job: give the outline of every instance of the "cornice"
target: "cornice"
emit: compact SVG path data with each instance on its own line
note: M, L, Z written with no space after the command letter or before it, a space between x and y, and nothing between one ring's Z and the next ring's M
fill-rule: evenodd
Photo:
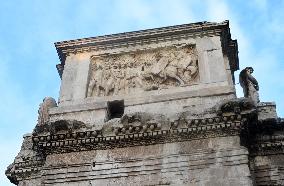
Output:
M284 154L284 140L282 137L282 139L267 141L260 141L257 143L250 146L250 150L251 150L250 156L254 157L255 156L262 156L275 155Z
M207 31L212 30L221 31L217 29L221 29L228 28L229 24L229 21L225 21L220 23L206 22L201 22L172 26L150 29L143 30L137 31L127 32L115 34L93 37L78 39L66 41L56 42L55 44L56 48L72 47L86 45L90 44L109 43L115 43L123 41L130 41L137 40L145 38L161 36L174 35L178 33L189 33Z
M34 130L32 138L34 149L44 154L57 153L62 153L75 151L96 150L118 148L132 146L139 146L173 142L185 141L208 138L239 135L241 131L247 131L247 123L252 123L251 120L256 118L256 111L255 107L249 99L235 99L224 102L209 115L189 116L188 113L180 113L178 117L174 119L167 118L166 116L160 117L164 119L156 120L154 116L146 113L137 113L127 114L122 117L107 121L102 128L91 128L81 122L77 121L59 120L51 123L44 128L39 127L38 130ZM79 131L71 126L81 126Z
M138 45L148 45L152 43L157 43L183 39L199 37L208 36L222 36L223 40L224 46L228 46L226 53L230 53L229 58L235 57L234 61L238 63L237 54L237 43L235 40L231 40L229 25L229 21L225 21L220 23L208 22L199 22L195 23L172 26L150 29L109 35L94 37L85 38L66 41L56 42L55 45L58 54L62 65L65 65L65 60L68 55L72 53L78 53L94 51L114 49L124 47L132 47ZM238 69L238 64L236 64L232 63L233 70Z
M251 136L249 148L250 152L250 156L254 157L257 156L262 156L275 155L284 154L284 123L283 118L269 118L271 119L262 120L258 120L257 124L251 128ZM267 103L265 104L259 104L259 107L264 107L268 105L274 105L274 103Z
M70 131L66 133L62 133L45 135L33 135L34 148L38 151L44 152L44 154L61 153L89 150L97 150L128 147L131 146L140 146L176 142L218 137L231 136L239 135L242 129L247 122L245 115L230 115L232 116L217 117L213 118L195 119L186 121L186 124L173 123L164 127L159 123L154 123L135 126L129 125L125 127L113 128L111 134L106 134L101 130L89 130L87 129L83 131Z

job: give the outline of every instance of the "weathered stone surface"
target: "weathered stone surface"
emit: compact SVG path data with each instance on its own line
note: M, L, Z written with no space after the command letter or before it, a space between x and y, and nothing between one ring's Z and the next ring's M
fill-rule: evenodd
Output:
M233 184L237 185L241 183L244 185L251 185L250 172L247 165L248 161L248 153L246 149L239 146L239 141L237 136L231 138L226 138L226 143L223 138L208 139L204 139L200 141L195 140L190 142L168 143L164 144L149 146L130 147L126 149L122 148L109 150L77 152L67 154L69 158L65 155L61 154L55 154L48 157L47 162L58 162L47 165L45 175L46 179L45 184L51 184L56 185L62 183L66 184L72 181L84 184L84 180L87 179L94 185L106 185L110 184L123 185L126 183L130 185L156 185L160 184L173 185L187 185L194 184L205 185L212 184L217 185L221 183L224 185Z
M203 22L141 31L67 41L55 43L61 62L57 67L62 81L58 105L54 100L49 105L45 100L41 105L39 112L39 121L32 134L26 135L20 152L13 163L7 168L6 175L14 184L23 186L54 185L58 186L123 185L270 185L283 185L284 120L277 117L275 104L256 101L253 97L237 98L234 85L234 73L238 68L237 41L231 39L228 21L220 23Z
M150 112L158 114L163 114L171 116L175 115L186 110L190 111L194 113L199 113L206 109L210 109L223 100L235 98L234 89L227 86L219 86L219 88L215 87L208 86L202 89L199 87L194 90L177 93L170 93L162 95L145 95L140 97L137 95L135 99L133 98L118 96L120 97L111 98L98 101L89 98L75 102L67 104L63 104L62 106L50 109L50 120L53 121L65 119L70 120L78 120L90 125L95 125L99 128L103 123L107 116L107 102L114 100L124 100L124 113L126 114L136 112Z
M284 157L283 155L277 154L278 155L260 156L256 156L252 162L251 165L253 173L254 171L255 180L257 185L283 185L284 183L284 173L283 169L284 165L284 160L283 162Z
M258 104L257 107L259 115L258 116L258 120L262 121L271 120L276 120L278 119L276 111L276 104L273 102L262 102Z
M26 182L31 185L40 185L38 184L33 184L36 183L40 183L40 180L37 181L37 180L39 176L39 171L41 171L41 167L43 166L45 160L45 156L40 152L39 152L34 149L33 150L33 145L32 134L28 134L24 135L24 140L22 145L21 150L16 157L13 163L7 168L6 172L5 172L9 180L13 183L17 185L25 185L25 178L29 179L27 180L30 180Z

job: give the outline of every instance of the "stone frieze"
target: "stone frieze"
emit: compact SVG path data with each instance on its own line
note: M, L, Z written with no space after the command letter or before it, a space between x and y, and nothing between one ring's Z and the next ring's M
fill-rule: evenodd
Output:
M97 96L103 96L122 95L146 91L162 89L166 89L171 87L186 86L196 82L198 79L198 62L196 49L194 45L187 45L183 46L176 46L160 48L144 51L138 51L134 53L128 53L113 55L93 57L91 63L91 69L87 94L88 97Z

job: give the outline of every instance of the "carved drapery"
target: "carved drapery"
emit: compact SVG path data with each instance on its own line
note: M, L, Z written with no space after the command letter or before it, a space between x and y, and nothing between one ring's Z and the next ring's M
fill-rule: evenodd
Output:
M194 45L188 45L184 46L176 46L153 49L154 50L139 51L132 53L128 53L103 56L96 56L91 59L91 67L87 97L98 96L105 96L129 94L141 91L148 91L160 89L165 89L171 87L184 86L189 85L197 81L198 77L198 68L197 53Z

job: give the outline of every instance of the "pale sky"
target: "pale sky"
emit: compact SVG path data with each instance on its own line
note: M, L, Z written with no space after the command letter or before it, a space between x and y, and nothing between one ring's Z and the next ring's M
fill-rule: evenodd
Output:
M36 124L38 106L44 97L51 96L57 99L59 94L60 80L55 66L59 61L53 42L87 37L152 28L204 21L220 22L229 19L232 36L232 39L238 39L239 51L240 69L251 65L255 70L254 75L260 84L260 101L275 101L277 105L278 116L284 117L284 23L284 0L267 1L263 0L202 0L100 0L50 0L46 1L32 0L0 0L0 96L1 100L0 109L0 186L7 186L12 185L6 177L4 173L8 165L13 162L14 158L20 150L23 135L32 131ZM238 96L243 97L241 88L236 84ZM236 74L238 76L239 70Z

